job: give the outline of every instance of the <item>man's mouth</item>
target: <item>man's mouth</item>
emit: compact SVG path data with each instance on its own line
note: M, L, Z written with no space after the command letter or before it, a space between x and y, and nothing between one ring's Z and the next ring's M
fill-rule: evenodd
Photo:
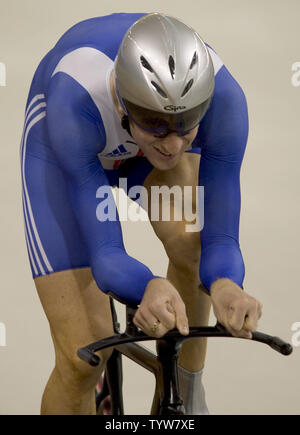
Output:
M169 157L169 158L173 156L171 153L166 153L162 151L154 146L154 149L159 152L162 156Z

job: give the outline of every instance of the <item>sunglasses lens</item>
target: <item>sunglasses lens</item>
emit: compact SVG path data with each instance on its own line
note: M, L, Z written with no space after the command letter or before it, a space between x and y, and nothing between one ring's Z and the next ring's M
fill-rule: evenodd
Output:
M126 109L130 118L141 128L150 133L157 135L165 135L172 132L176 132L180 135L185 135L199 124L210 104L210 99L194 108L181 113L164 113L150 110L136 105L126 100L123 100Z

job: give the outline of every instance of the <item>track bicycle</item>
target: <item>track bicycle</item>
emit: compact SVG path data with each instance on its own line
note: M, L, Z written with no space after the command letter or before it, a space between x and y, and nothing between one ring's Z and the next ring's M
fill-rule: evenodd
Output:
M92 366L98 366L100 362L100 357L94 353L113 346L113 351L106 364L103 386L101 391L96 395L96 406L98 411L104 401L109 395L111 402L111 415L124 415L124 407L122 385L123 379L122 354L151 372L155 377L155 391L150 413L152 415L186 415L179 389L177 369L178 355L183 341L197 337L225 337L238 338L231 335L219 322L214 326L190 327L188 336L181 335L177 329L173 329L160 338L150 337L135 326L133 319L138 306L128 303L114 295L109 297L113 323L114 335L92 343L79 349L77 353L80 358ZM276 351L284 355L291 355L293 347L278 337L255 331L250 340L266 344ZM126 331L120 334L120 328L114 303L114 299L121 303L126 305ZM156 354L137 342L156 340Z

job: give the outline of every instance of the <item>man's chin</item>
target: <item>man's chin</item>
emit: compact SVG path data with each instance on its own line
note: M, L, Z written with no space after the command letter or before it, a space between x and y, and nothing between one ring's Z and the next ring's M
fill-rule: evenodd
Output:
M156 169L164 171L164 170L168 170L172 169L177 166L180 160L181 156L181 154L179 154L175 156L171 159L167 159L161 158L158 156L152 154L148 155L145 152L145 156L148 160Z
M164 171L172 169L176 167L180 159L179 157L174 158L174 159L166 161L159 159L155 158L149 159L150 162L154 167L155 168L159 170Z

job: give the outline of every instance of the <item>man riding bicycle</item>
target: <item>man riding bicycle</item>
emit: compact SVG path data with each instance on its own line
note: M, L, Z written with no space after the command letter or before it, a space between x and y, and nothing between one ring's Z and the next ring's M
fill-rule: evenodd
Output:
M114 14L80 22L65 33L38 66L28 96L21 148L21 158L26 241L34 281L49 323L55 350L55 367L44 391L41 410L42 414L95 414L95 387L111 350L101 351L101 367L89 367L77 357L76 350L90 342L113 334L108 291L127 301L140 304L134 322L146 334L159 338L175 327L185 336L189 326L207 325L211 304L218 320L235 336L249 338L261 315L261 303L242 290L244 265L239 245L240 187L240 170L248 135L248 117L246 100L243 91L214 51L206 45L195 31L177 19L158 13L145 14ZM204 226L201 232L187 232L185 217L181 221L151 219L151 207L147 210L155 233L162 243L169 259L167 278L157 277L143 264L126 253L119 220L99 219L95 211L103 200L96 193L101 186L117 186L120 179L126 177L128 186L144 186L151 199L151 186L167 187L204 186ZM179 360L179 379L187 414L208 414L202 381L206 350L206 339L194 339L183 343Z

